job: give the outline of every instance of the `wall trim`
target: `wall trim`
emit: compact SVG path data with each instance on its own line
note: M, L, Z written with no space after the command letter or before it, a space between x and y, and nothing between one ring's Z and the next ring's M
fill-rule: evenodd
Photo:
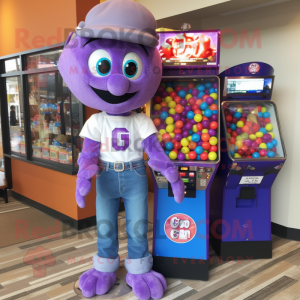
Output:
M12 190L11 189L11 193L12 197L19 201L40 211L56 219L58 219L63 223L74 229L79 230L85 229L96 225L96 216L92 216L84 219L78 220L76 220L62 213L55 210L35 201L20 194ZM124 203L125 202L121 202L120 205L119 210L120 212L125 210Z
M272 222L271 225L272 234L273 234L282 238L288 239L291 240L300 241L300 229L291 228L280 225Z

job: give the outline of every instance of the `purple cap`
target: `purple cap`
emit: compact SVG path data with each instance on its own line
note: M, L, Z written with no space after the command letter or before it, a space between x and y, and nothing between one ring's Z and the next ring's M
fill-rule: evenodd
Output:
M76 35L81 37L96 38L100 38L118 40L140 44L151 47L156 47L158 44L158 40L159 36L156 32L157 25L154 17L150 11L142 5L132 0L108 0L93 7L88 13L84 22L80 22L76 30Z

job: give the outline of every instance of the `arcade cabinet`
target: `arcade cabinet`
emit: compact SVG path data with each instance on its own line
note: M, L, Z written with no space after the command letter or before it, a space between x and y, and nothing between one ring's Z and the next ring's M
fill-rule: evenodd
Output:
M178 168L183 181L187 187L185 197L182 203L176 203L169 183L161 173L151 170L154 184L154 222L153 253L153 269L167 277L193 279L208 280L209 260L209 202L211 185L219 164L220 153L219 146L219 80L218 76L219 64L219 49L220 31L213 31L173 32L160 33L160 42L159 49L161 54L163 66L163 78L151 105L152 109L151 116L159 132L158 137L162 147Z
M277 109L275 103L271 101L274 84L273 68L267 64L259 62L250 62L233 67L220 74L222 100L221 107L221 164L211 188L210 227L210 233L211 243L218 256L227 259L260 259L272 257L271 219L271 188L286 159L286 154L282 137Z

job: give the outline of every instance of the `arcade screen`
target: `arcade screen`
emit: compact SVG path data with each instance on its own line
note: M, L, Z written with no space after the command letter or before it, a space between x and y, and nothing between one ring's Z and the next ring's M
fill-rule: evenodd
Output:
M171 67L178 66L218 66L219 62L219 31L196 31L194 32L160 32L159 35L160 35L158 48L162 59L163 66L167 66Z
M274 103L267 101L245 101L241 102L222 102L224 120L227 132L227 143L230 156L235 159L241 159L245 158L250 159L256 159L263 158L268 159L285 157L283 144L281 139L280 128L278 122L277 114Z
M272 92L273 84L274 77L226 77L225 80L224 92L224 96L229 96L240 95L244 96L263 95L267 95L271 96Z
M157 135L162 147L171 160L188 161L218 161L218 133L219 121L218 112L219 108L218 103L218 81L216 77L200 78L195 79L163 79L152 101L151 117L158 131Z

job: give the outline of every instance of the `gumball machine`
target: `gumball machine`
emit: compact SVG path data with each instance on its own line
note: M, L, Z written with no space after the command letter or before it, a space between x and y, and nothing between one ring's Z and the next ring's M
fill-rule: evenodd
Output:
M271 216L271 188L286 159L286 154L280 126L276 104L271 101L274 82L273 69L270 65L259 62L250 62L233 67L220 74L222 94L221 113L221 163L212 186L210 209L210 231L211 243L218 256L224 259L260 259L272 257Z
M219 65L219 44L220 32L216 31L170 32L160 33L160 43L159 47L162 58L163 68L163 78L156 94L151 103L151 116L158 130L158 138L165 152L178 168L181 177L186 187L185 197L182 203L176 203L169 183L161 173L151 170L154 183L154 226L153 249L153 269L168 277L174 277L190 279L208 280L209 260L209 201L211 185L218 167L220 158L219 139L219 96L220 88L218 75Z

